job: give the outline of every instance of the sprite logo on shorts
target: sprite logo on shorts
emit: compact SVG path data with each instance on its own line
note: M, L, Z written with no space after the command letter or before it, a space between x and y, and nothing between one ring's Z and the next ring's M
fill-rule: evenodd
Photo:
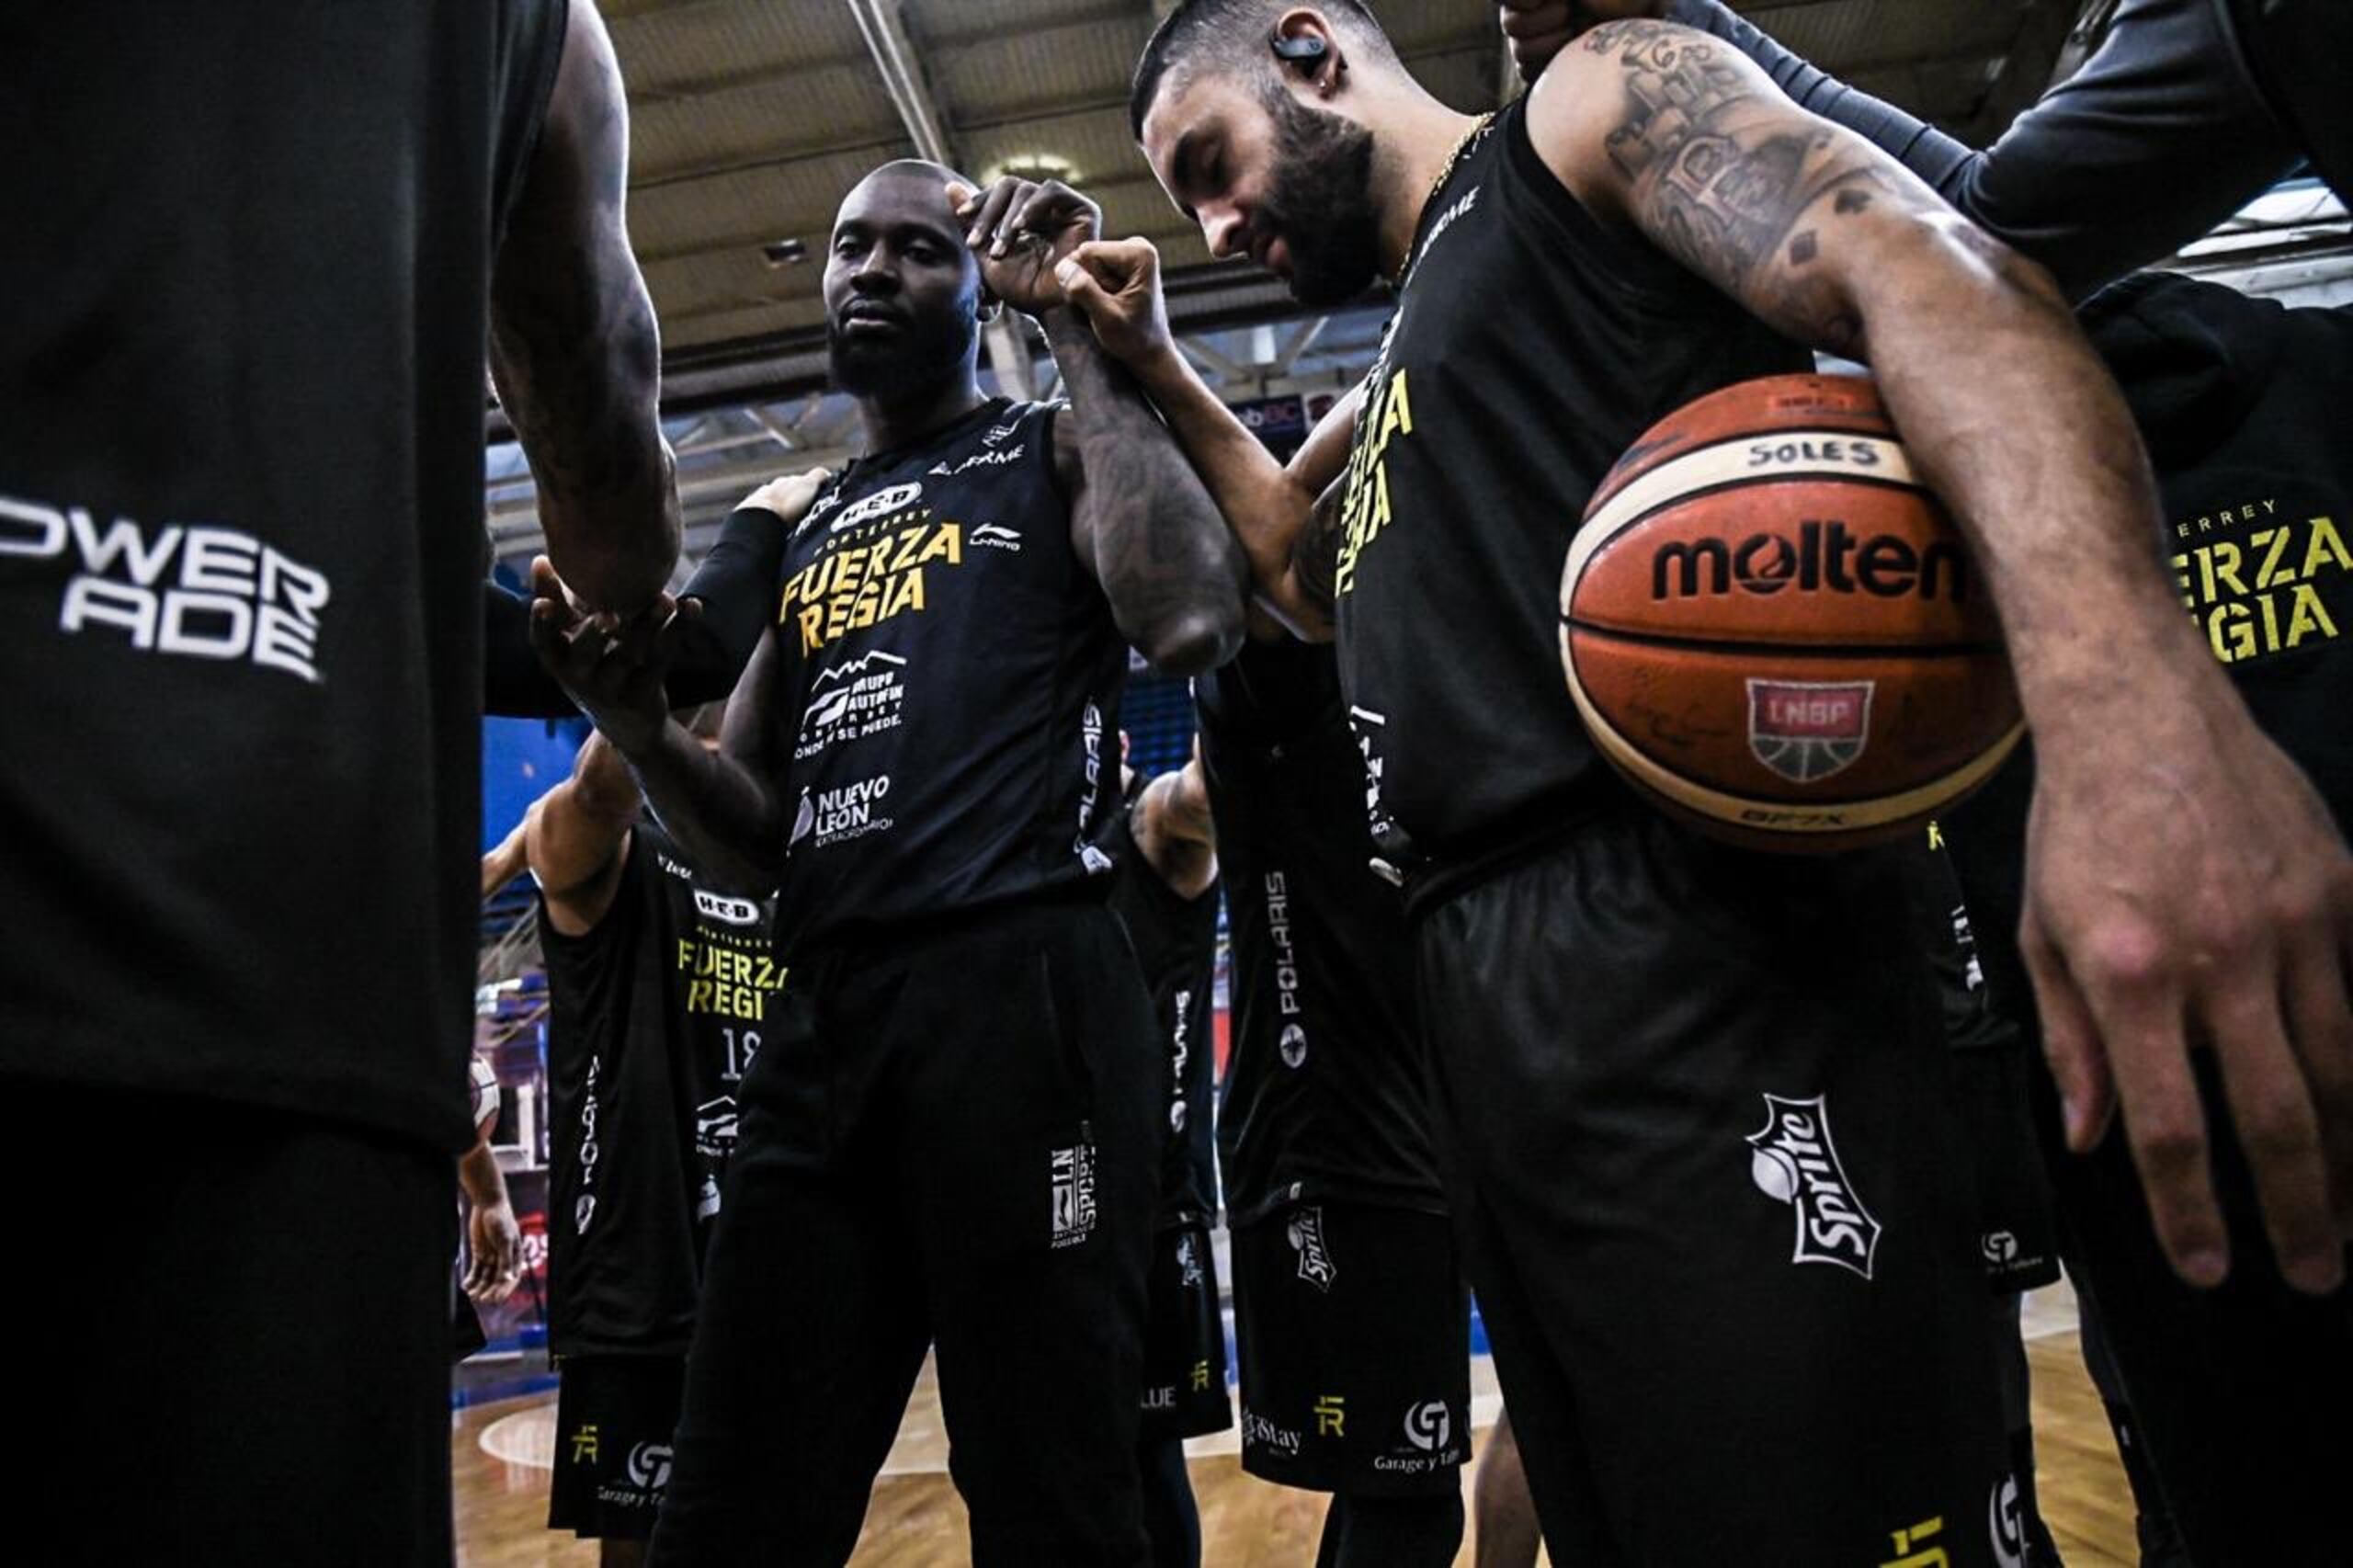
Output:
M1323 1212L1320 1207L1300 1209L1290 1219L1286 1227L1287 1239L1298 1256L1298 1277L1314 1285L1320 1290L1328 1292L1336 1275L1336 1270L1323 1237Z
M1793 1209L1796 1237L1791 1262L1832 1264L1870 1279L1881 1227L1867 1210L1846 1176L1830 1129L1824 1095L1798 1100L1767 1094L1768 1120L1764 1128L1745 1139L1752 1148L1752 1176L1760 1192Z

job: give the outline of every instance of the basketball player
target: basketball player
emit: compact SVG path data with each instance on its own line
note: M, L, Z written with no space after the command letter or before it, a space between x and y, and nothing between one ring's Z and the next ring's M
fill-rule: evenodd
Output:
M1139 1562L1145 1555L1135 1469L1146 1266L1156 1202L1162 1062L1131 950L1103 903L1112 863L1094 839L1119 796L1112 741L1128 642L1179 674L1222 661L1240 636L1245 566L1215 508L1152 410L1060 296L1051 265L1095 233L1096 210L1063 187L1006 180L976 194L934 165L902 161L875 171L843 202L824 280L835 380L858 398L870 448L791 525L779 609L731 702L721 754L708 756L663 715L664 637L620 636L571 615L544 571L534 629L551 665L632 764L658 813L697 858L745 882L778 881L795 989L743 1088L743 1129L699 1323L674 1477L654 1547L656 1562L739 1562L788 1543L801 1562L846 1560L927 1344L934 1346L954 1479L969 1506L976 1563ZM1067 407L983 399L973 379L979 322L1002 305L1040 316L1072 397Z
M773 939L773 903L711 881L656 824L642 819L637 786L611 744L592 733L568 778L532 804L525 822L529 868L540 892L541 945L548 971L551 1148L548 1212L550 1346L560 1377L557 1442L549 1527L599 1540L604 1563L640 1562L667 1477L704 1252L736 1125L735 1086L763 1042L784 979Z
M1331 1494L1317 1558L1323 1568L1441 1568L1452 1562L1464 1528L1459 1473L1470 1449L1467 1303L1430 1146L1426 1065L1414 1023L1411 951L1396 887L1378 873L1363 812L1366 774L1347 722L1332 653L1278 634L1253 639L1233 663L1195 681L1203 756L1228 876L1233 1040L1219 1127L1232 1230L1245 1471L1268 1482Z
M2157 547L2195 623L2264 728L2307 770L2338 822L2353 821L2353 661L2345 640L2353 628L2353 460L2341 438L2342 412L2353 389L2353 308L2289 309L2211 282L2144 273L2095 295L2081 310L2086 331L2118 376L2154 462L2165 512ZM2247 1238L2248 1263L2215 1291L2190 1290L2171 1277L2152 1240L2127 1150L2111 1135L2086 1159L2063 1158L2054 1108L2044 1105L2045 1145L2066 1224L2070 1269L2105 1331L2145 1459L2191 1559L2200 1563L2321 1561L2341 1554L2342 1414L2353 1402L2353 1288L2315 1300L2289 1288L2263 1244L2249 1151L2220 1125L2216 1143L2217 1186L2234 1233ZM1985 931L2008 930L2019 906L2029 767L2021 763L1954 816L1952 855ZM1984 948L1992 995L2032 1029L2038 1017L2017 946L1987 939ZM2209 1062L2199 1074L2210 1101L2225 1095Z
M1219 871L1214 830L1198 752L1183 767L1146 779L1127 765L1129 736L1121 731L1123 808L1112 814L1106 849L1118 864L1109 902L1136 951L1165 1056L1159 1210L1155 1220L1148 1288L1139 1469L1154 1568L1199 1568L1201 1534L1182 1443L1231 1426L1224 1336L1210 1227L1217 1212L1213 1103L1214 1079L1213 987L1216 964Z
M1450 1562L1462 1533L1458 1472L1469 1448L1467 1307L1429 1141L1426 1065L1412 1022L1411 950L1395 887L1377 871L1361 807L1368 784L1329 651L1291 644L1266 621L1233 663L1195 681L1196 704L1211 801L1227 858L1233 1038L1218 1128L1233 1239L1245 1471L1274 1483L1331 1493L1319 1557L1324 1564ZM1140 239L1081 247L1078 256L1122 256L1138 288L1108 295L1085 267L1064 269L1066 283L1107 351L1137 372L1222 508L1232 515L1267 505L1292 473L1336 470L1345 451L1346 425L1326 423L1283 470L1205 386L1175 348L1156 291L1156 254Z
M2321 1290L2340 1274L2304 1050L2334 1118L2337 917L2347 857L2306 783L2259 735L2190 640L2135 540L2153 499L2118 399L2041 277L1950 217L1887 159L1793 108L1745 62L1696 34L1650 22L1597 29L1523 100L1483 126L1446 110L1415 85L1362 8L1190 0L1154 34L1132 100L1146 155L1221 254L1256 253L1311 304L1349 298L1381 267L1401 279L1401 311L1370 379L1340 505L1268 529L1237 517L1260 588L1302 620L1336 610L1344 679L1378 793L1375 835L1408 870L1453 1202L1549 1540L1569 1561L1711 1562L1745 1549L1831 1562L1875 1551L1991 1561L1984 1522L2004 1468L1969 1215L1922 1175L1941 1139L1935 1001L1887 855L1779 860L1710 845L1630 800L1597 768L1554 683L1553 596L1566 528L1604 470L1647 424L1706 389L1801 363L1779 333L1870 359L1907 437L1978 540L2046 754L2037 829L2037 944L2087 1041L2098 1018L2174 1256L2193 1278L2228 1268L2180 1042L2185 1011L2211 1028L2276 1159L2270 1218L2291 1278ZM2213 934L2183 919L2185 884L2258 957L2226 978L2212 971ZM2188 743L2221 732L2246 764L2229 777ZM2079 1132L2100 1108L2082 1081L2069 1085Z
M18 1243L41 1253L87 1247L86 1214L109 1214L107 1287L51 1316L6 1459L11 1480L75 1533L43 1562L447 1562L449 1559L448 1314L476 919L479 559L484 337L549 503L551 551L589 606L634 612L660 589L678 542L675 498L654 415L655 326L621 222L627 119L613 56L593 6L534 0L423 7L257 0L234 11L93 0L0 22L0 101L7 105L0 373L0 812L10 826L0 865L0 1116L11 1186L33 1193L71 1148L89 1206L28 1205ZM85 1157L101 1119L107 1157Z
M1597 20L1657 16L1706 30L1752 57L1797 103L1864 136L1903 161L1962 213L2050 269L2070 300L2201 236L2292 170L2301 153L2340 196L2353 201L2353 94L2346 93L2343 72L2353 52L2353 9L2333 0L2123 0L2084 67L2023 113L1982 153L1817 71L1715 0L1503 0L1500 18L1523 76L1533 82L1556 52Z

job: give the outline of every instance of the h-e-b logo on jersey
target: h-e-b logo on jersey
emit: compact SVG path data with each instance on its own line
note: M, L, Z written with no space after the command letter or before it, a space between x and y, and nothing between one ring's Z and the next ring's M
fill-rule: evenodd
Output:
M1791 1262L1836 1265L1870 1280L1881 1227L1864 1206L1845 1172L1834 1142L1824 1095L1798 1100L1767 1094L1768 1123L1745 1140L1752 1148L1752 1177L1760 1192L1792 1208L1796 1227Z

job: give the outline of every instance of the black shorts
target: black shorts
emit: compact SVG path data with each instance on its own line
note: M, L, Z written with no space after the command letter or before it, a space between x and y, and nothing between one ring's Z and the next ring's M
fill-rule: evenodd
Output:
M190 1097L0 1079L0 1186L20 1196L9 1241L22 1268L87 1254L95 1233L104 1239L95 1276L72 1290L18 1292L42 1308L12 1386L24 1413L0 1439L0 1460L27 1507L15 1530L34 1535L19 1560L57 1565L173 1562L324 1563L426 1568L450 1562L449 1262L458 1243L454 1159L446 1150L301 1116ZM70 1179L71 1201L40 1199L63 1179Z
M549 1518L551 1529L569 1529L581 1539L649 1540L672 1468L674 1437L683 1392L685 1360L677 1357L585 1356L565 1358L559 1363L558 1427Z
M1195 1437L1225 1429L1233 1420L1226 1374L1227 1360L1217 1275L1208 1223L1199 1219L1162 1229L1154 1238L1149 1276L1141 1437L1146 1443Z
M1973 1182L1966 1173L1938 1001L1893 851L1781 858L1721 847L1625 799L1557 843L1423 911L1416 926L1422 1013L1433 1046L1433 1100L1455 1222L1548 1541L1559 1561L1665 1568L1733 1562L1995 1563L1989 1526L2006 1469Z
M1099 906L1069 903L995 909L959 922L795 955L791 987L772 1003L767 1039L739 1089L739 1133L707 1263L671 1482L652 1548L656 1563L742 1564L790 1543L798 1562L847 1562L927 1346L934 1348L952 1478L968 1507L976 1566L1139 1563L1147 1554L1137 1472L1146 1273L1157 1200L1164 1052L1131 947L1112 915Z
M1315 1491L1389 1495L1451 1493L1470 1450L1468 1304L1449 1222L1444 1217L1402 1209L1317 1200L1280 1208L1233 1233L1233 1256L1243 1409L1242 1466L1248 1473L1275 1483Z

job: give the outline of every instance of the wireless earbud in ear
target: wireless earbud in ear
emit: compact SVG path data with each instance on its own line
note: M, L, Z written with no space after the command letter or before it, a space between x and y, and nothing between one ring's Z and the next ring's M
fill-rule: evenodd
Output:
M1313 75L1327 51L1325 40L1321 37L1311 35L1289 38L1278 34L1271 39L1271 48L1279 58L1299 69L1302 74Z

